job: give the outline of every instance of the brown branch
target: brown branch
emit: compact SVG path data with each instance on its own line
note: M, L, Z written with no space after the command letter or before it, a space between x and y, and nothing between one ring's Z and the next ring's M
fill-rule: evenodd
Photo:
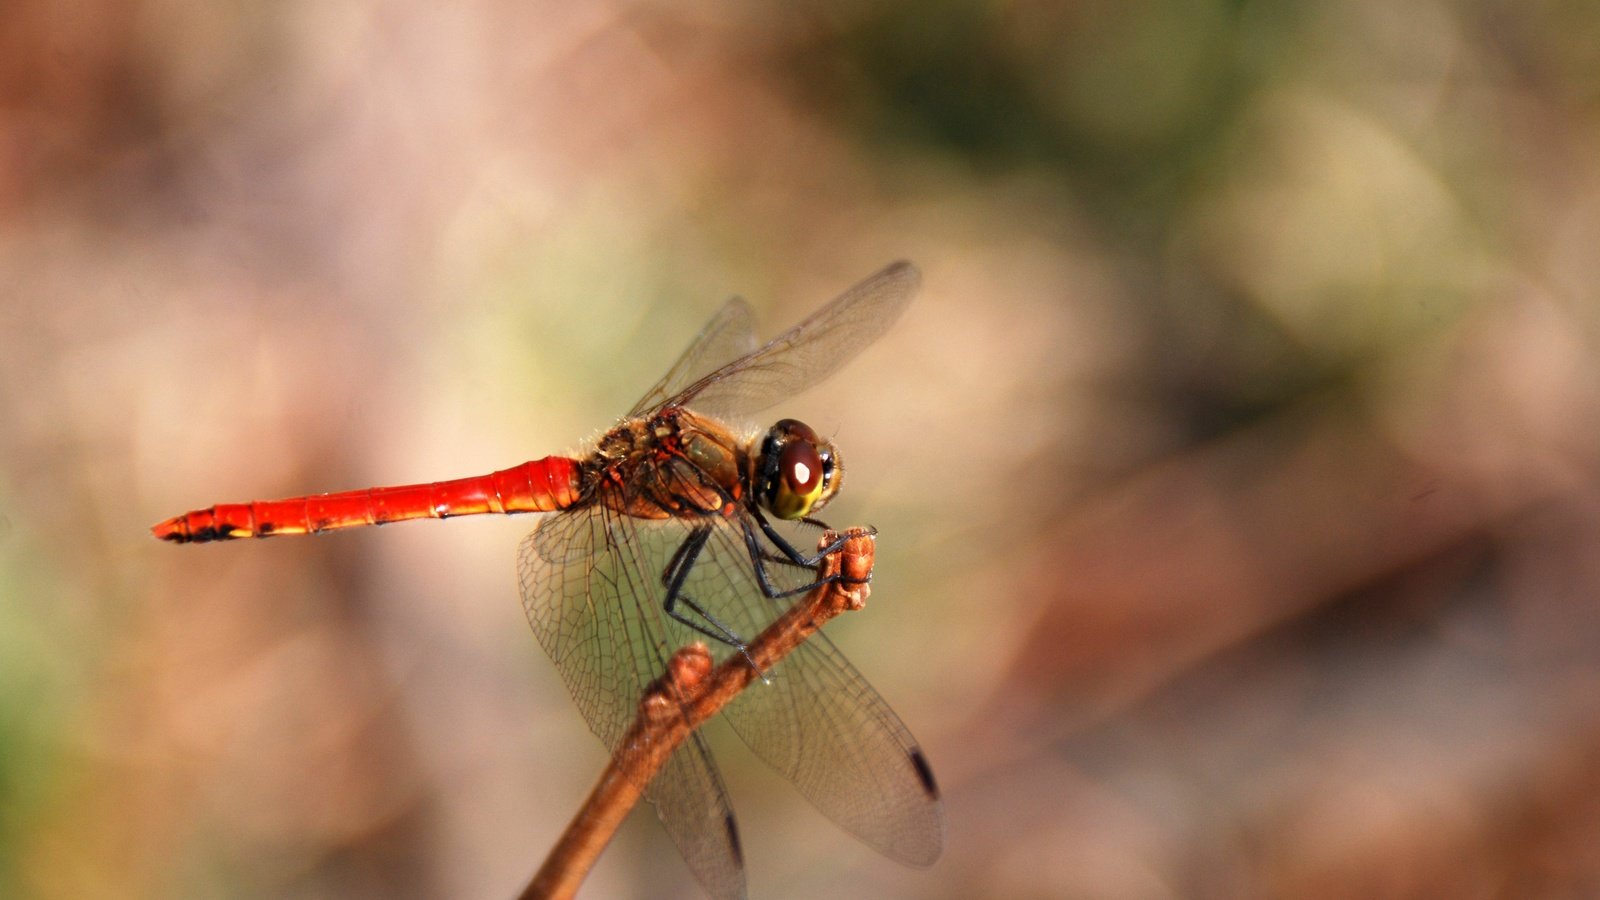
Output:
M861 609L868 595L875 548L872 529L850 528L841 533L825 532L819 544L819 551L843 536L841 548L823 559L818 572L821 579L839 575L839 579L817 586L747 645L748 657L735 652L713 671L710 651L700 642L682 648L669 660L667 672L645 691L634 723L618 744L613 757L587 799L522 894L521 898L571 898L649 782L683 741L765 671L770 669L840 611Z

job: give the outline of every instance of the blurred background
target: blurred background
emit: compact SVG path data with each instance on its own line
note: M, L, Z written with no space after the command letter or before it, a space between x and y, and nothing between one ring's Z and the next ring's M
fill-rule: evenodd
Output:
M882 530L872 605L829 631L917 733L947 793L948 851L931 871L897 867L832 826L725 732L712 734L740 816L754 897L1563 897L1600 895L1600 134L1600 12L1584 0L1040 3L226 3L10 0L0 12L0 895L11 897L509 897L522 888L606 759L529 633L516 593L515 547L532 520L482 517L297 540L174 548L147 535L153 521L214 503L469 475L576 448L627 409L730 293L750 297L770 336L895 257L919 262L926 286L905 320L842 374L781 410L838 438L852 474L829 519ZM696 887L651 814L639 812L591 875L589 897L696 897Z

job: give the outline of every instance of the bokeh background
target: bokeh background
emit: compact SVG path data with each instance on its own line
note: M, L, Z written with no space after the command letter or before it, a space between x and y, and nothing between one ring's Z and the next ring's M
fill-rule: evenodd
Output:
M152 521L210 503L468 475L575 447L629 407L729 293L749 296L772 334L895 257L919 261L927 286L901 325L841 375L782 409L838 437L852 475L830 518L882 529L873 604L829 629L918 734L947 791L948 851L932 871L901 869L838 832L724 732L713 735L742 820L752 894L759 897L1559 897L1600 895L1600 57L1600 12L1587 0L739 3L210 3L8 0L0 11L0 894L9 897L508 897L521 888L605 761L525 625L514 581L515 546L530 520L464 519L309 539L173 548L147 536ZM591 877L590 897L696 896L694 883L650 814L637 813Z

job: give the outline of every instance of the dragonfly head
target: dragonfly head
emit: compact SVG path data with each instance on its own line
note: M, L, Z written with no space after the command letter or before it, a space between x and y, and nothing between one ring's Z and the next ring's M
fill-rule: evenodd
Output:
M820 510L838 490L843 478L843 468L836 450L831 443L819 437L813 429L797 420L784 419L772 426L763 440L757 466L756 490L760 504L778 518L790 520L803 518Z

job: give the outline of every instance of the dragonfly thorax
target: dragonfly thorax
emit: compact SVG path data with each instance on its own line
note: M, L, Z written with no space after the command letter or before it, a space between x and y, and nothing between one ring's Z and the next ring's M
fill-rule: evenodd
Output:
M625 421L603 436L586 464L599 502L622 513L639 518L698 517L712 515L733 515L746 501L747 444L721 422L680 407L668 407L651 416Z

